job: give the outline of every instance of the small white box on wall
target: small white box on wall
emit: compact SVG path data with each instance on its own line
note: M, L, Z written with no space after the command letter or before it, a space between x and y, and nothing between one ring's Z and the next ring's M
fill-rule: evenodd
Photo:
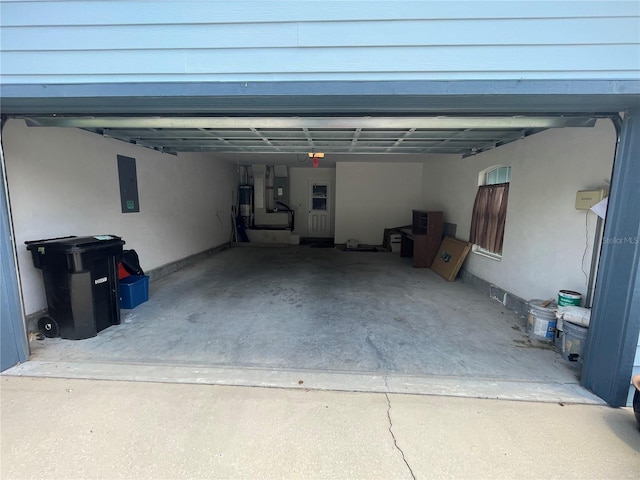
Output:
M586 190L578 191L576 195L575 208L578 210L588 210L596 204L603 200L605 196L605 190L600 189L598 190Z

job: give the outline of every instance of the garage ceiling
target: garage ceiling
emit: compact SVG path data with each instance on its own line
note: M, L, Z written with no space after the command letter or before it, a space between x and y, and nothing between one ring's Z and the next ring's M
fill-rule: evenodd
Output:
M457 116L349 117L345 116L325 117L310 116L304 117L82 117L56 116L26 117L27 125L35 127L66 127L81 128L108 137L167 153L194 152L206 152L224 154L306 154L311 151L333 154L454 154L467 156L486 151L550 128L577 127L592 127L597 119L591 116L552 116L524 115L520 116Z

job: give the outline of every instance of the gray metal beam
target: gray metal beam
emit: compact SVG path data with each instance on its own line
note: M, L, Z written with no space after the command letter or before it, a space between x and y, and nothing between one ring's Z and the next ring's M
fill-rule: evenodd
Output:
M601 256L598 272L590 325L586 348L582 381L584 386L615 407L626 405L632 370L640 333L640 108L626 112L615 157Z
M514 80L426 81L326 81L304 82L210 82L67 84L0 84L1 112L12 115L27 114L116 114L203 115L236 113L253 114L314 114L325 113L368 114L382 115L386 112L396 114L479 113L561 113L565 112L600 113L615 113L640 105L640 80Z
M596 120L590 116L432 116L386 117L382 116L370 117L349 117L345 116L327 117L208 117L89 117L53 116L29 117L25 122L32 127L57 127L119 129L163 128L178 129L229 128L265 129L272 128L288 129L311 128L326 128L349 129L365 128L432 129L490 129L592 127Z
M267 82L194 82L118 83L78 84L47 84L46 88L40 84L5 84L0 86L3 98L28 98L111 97L152 97L156 99L160 97L205 97L214 96L227 97L282 96L299 95L324 97L328 95L350 96L377 95L387 95L391 93L395 96L420 95L455 97L462 95L506 95L512 97L527 95L538 96L561 95L640 95L640 81L636 80L464 80L458 81L405 80L401 81L289 81Z

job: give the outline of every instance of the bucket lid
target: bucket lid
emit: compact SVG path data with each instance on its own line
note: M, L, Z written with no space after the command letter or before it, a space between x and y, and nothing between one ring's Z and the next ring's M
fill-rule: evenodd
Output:
M550 301L547 299L533 299L528 302L530 309L545 313L551 314L555 315L555 311L557 307L557 303L554 301Z
M563 320L563 327L565 330L570 330L574 332L585 333L588 331L588 327L584 326L585 325L580 325L569 320Z
M564 296L571 298L581 298L582 294L578 292L569 290L560 290L559 293L559 295Z
M25 242L27 249L31 251L44 252L45 250L50 252L75 253L82 253L88 250L92 250L100 248L121 245L125 243L120 237L113 235L97 235L82 237L72 236L31 241Z

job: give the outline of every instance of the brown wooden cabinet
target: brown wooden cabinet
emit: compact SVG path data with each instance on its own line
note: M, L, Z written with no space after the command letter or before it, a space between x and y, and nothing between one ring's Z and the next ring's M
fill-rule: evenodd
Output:
M418 234L412 232L413 242L413 266L416 268L429 268L434 258L437 253L442 240L443 224L443 212L439 211L426 211L414 210L413 213L414 222L419 221L419 227L417 230L414 225L413 231L425 232Z

